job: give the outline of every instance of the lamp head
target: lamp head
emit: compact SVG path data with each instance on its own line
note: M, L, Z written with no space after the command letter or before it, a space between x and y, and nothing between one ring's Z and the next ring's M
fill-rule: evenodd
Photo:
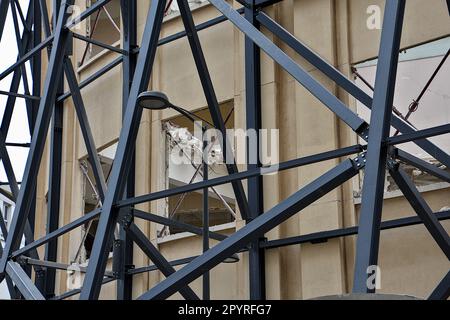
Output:
M223 259L223 263L227 263L228 264L232 263L236 263L240 261L239 257L236 253L234 254L233 255L229 257L224 260Z
M171 107L171 103L169 102L167 97L164 93L155 91L145 91L147 92L143 92L138 96L137 101L137 105L142 108L153 110L162 110Z

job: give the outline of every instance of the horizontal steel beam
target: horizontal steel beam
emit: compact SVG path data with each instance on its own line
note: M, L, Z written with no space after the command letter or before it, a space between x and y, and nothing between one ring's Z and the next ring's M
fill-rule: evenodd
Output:
M114 46L110 45L104 43L89 37L84 36L77 33L72 33L72 34L74 38L94 45L108 50L110 51L124 55L128 55L127 51L121 49Z
M62 263L55 262L51 261L39 260L31 258L25 256L21 256L17 258L17 261L21 264L25 265L38 266L46 268L61 270L70 270L74 266L73 265ZM78 266L79 270L79 272L84 273L86 272L86 267ZM109 271L105 271L105 276L110 277L114 277L113 273Z
M79 227L93 219L99 216L101 212L101 209L97 209L93 211L54 231L39 239L34 241L12 253L12 258L14 258L23 255L31 250L43 245L54 239Z
M450 133L450 124L446 124L448 125L444 125L417 131L411 133L399 135L394 137L389 138L386 143L389 145L395 145L423 139L427 138L446 134Z
M11 92L0 90L0 95L11 96L15 97L20 98L26 99L39 101L40 99L40 97L35 96L31 95L23 94L12 92Z
M133 212L134 217L160 224L168 226L172 226L197 235L203 235L203 229L192 225L168 218L154 214L146 212L140 210L134 209ZM211 231L209 232L210 238L221 241L227 238L227 236Z
M332 239L356 235L358 230L358 226L351 227L319 232L298 236L267 241L260 244L262 248L270 249L306 243L321 243ZM389 230L404 227L423 224L422 220L419 217L416 216L410 217L381 222L380 230ZM450 220L450 211L443 212L434 213L436 219L444 221L446 220Z
M69 20L65 25L64 28L69 29L75 26L79 23L86 19L98 10L99 10L111 1L112 0L99 0L92 5L83 12L78 16Z
M267 175L315 163L343 157L361 152L365 149L360 145L355 145L353 146L344 148L305 157L285 162L269 167L264 167L243 172L196 183L175 188L161 191L129 199L119 201L116 205L118 207L125 207L142 203L149 202L176 195L225 184L235 180L240 180L261 175Z
M206 29L210 27L226 21L229 20L224 16L222 15L202 23L196 25L196 30L199 31ZM158 45L159 46L161 46L182 38L186 36L186 31L181 31L179 32L163 38L159 40ZM240 8L236 10L236 11L241 14L244 12L244 8ZM136 50L139 51L139 49Z
M81 288L77 289L73 289L62 294L58 296L56 296L50 299L51 300L64 300L74 296L81 293ZM102 282L102 285L104 285L117 280L114 278L105 277Z
M79 87L80 91L82 89L93 82L98 79L106 73L123 62L123 56L120 56L109 63L105 66L98 70L93 74L84 80L79 83ZM56 102L63 102L63 101L71 96L71 92L67 92L61 95L62 96L57 97Z
M353 227L317 232L304 235L260 242L260 247L269 250L287 246L303 244L304 243L321 243L332 239L356 235L357 234L358 226L353 226ZM382 222L380 230L388 230L405 227L419 225L423 225L422 220L416 216L409 217L391 220ZM154 265L147 266L128 270L128 274L132 275L154 271L159 269ZM192 256L171 261L170 263L173 267L187 264L199 256ZM441 221L450 220L450 211L444 211L435 213L436 218ZM239 252L246 252L248 249L243 249Z

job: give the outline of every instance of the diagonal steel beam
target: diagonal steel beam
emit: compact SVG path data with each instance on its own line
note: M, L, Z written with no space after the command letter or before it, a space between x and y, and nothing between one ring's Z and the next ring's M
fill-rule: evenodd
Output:
M441 281L429 297L428 300L447 300L450 296L450 270ZM450 10L450 5L449 8Z
M0 74L0 81L6 78L11 73L19 68L35 55L38 52L47 47L53 42L54 38L54 36L52 35L44 40L38 45L29 51L25 54L15 63L9 67Z
M392 156L397 159L409 164L438 178L449 183L450 183L450 173L446 171L441 169L434 165L424 160L414 156L404 151L399 149L395 149Z
M11 261L7 261L6 271L11 279L16 285L18 289L22 295L26 300L45 300L45 299L38 289L31 280L22 268L18 263Z
M158 250L150 241L140 229L132 222L128 227L124 226L127 233L130 237L153 262L162 273L167 277L176 272L176 271ZM184 287L180 287L179 292L185 299L190 300L199 300L198 296L195 293L188 285Z
M106 182L96 148L85 107L77 81L75 73L70 59L67 56L64 60L64 68L66 77L70 90L80 127L86 147L97 187L101 201L104 201L106 189Z
M224 0L209 0L213 5L250 39L265 52L295 79L345 123L356 132L360 133L366 130L367 123L345 105L292 59L249 22L237 12Z
M234 162L234 157L231 149L227 147L228 143L225 142L226 136L226 128L221 114L219 105L212 81L209 72L201 45L189 6L187 0L178 0L178 4L185 29L201 83L203 90L214 125L221 133L222 137L221 141L221 147L226 160L226 166L229 174L233 174L238 172L237 166ZM243 186L240 181L233 181L232 186L235 194L236 200L240 210L241 215L244 219L248 219L250 216L250 210ZM228 163L232 161L233 159L233 164Z
M23 46L22 42L22 38L20 33L19 20L16 10L20 10L20 5L17 2L11 3L11 9L16 39L16 42L18 51L18 55L21 57L23 56L28 47L27 46ZM22 82L25 94L30 95L29 85L27 72L24 64L20 68L22 75ZM25 24L23 33L31 31L27 29L29 24L31 16L29 15L33 7L30 3L28 10L27 21L24 21ZM32 103L29 99L25 99L26 106L28 116L32 110ZM28 20L28 25L27 23Z
M65 28L69 29L75 26L90 16L94 13L102 8L110 2L112 1L110 0L102 0L98 1L93 4L78 16L74 18L71 19L66 23Z
M11 122L13 112L17 96L12 95L8 97L5 108L0 128L0 144L5 143L7 133L8 133ZM13 93L17 93L20 85L21 77L21 70L17 69L14 72L10 86L9 92ZM30 33L24 30L22 34L20 46L24 48L29 47L30 42ZM31 8L29 8L27 15L27 22L31 22ZM20 60L22 57L19 53L17 60ZM1 152L5 152L3 149Z
M392 168L389 170L392 177L412 207L423 222L425 226L448 259L450 260L450 237L424 199L414 184L405 172L400 168L398 162L390 165Z
M158 0L151 3L144 32L136 69L130 91L116 154L108 184L108 189L103 206L86 275L80 297L83 300L97 299L100 292L101 283L105 269L108 256L109 249L112 244L113 233L117 220L118 210L113 206L117 201L122 198L132 158L135 148L135 143L143 110L136 105L138 95L147 88L151 74L164 14L165 1Z
M1 41L4 29L5 23L6 25L6 21L8 10L9 4L9 0L0 0L0 41Z
M203 231L202 228L198 227L175 220L154 214L146 212L136 209L133 210L133 215L138 218L167 226L171 226L176 227L188 232L199 235L203 235ZM227 236L222 234L211 231L209 231L209 237L218 241L221 241L227 238Z
M96 218L100 215L102 209L97 209L73 221L39 239L32 242L17 250L12 253L12 258L15 258L24 254L42 245L43 245L56 238L71 231Z
M346 160L300 190L265 213L256 218L232 235L209 250L141 296L138 298L141 300L158 299L163 299L167 298L174 293L181 287L186 285L202 275L202 273L212 268L244 247L253 240L264 235L264 234L328 193L346 181L357 175L359 169L355 163L351 160Z
M33 193L36 185L36 181L47 134L52 113L51 112L56 95L58 80L62 72L62 63L64 55L66 51L66 45L68 37L68 32L63 30L63 26L68 17L67 7L73 4L73 0L67 0L62 3L58 18L58 22L55 29L55 38L52 50L43 92L43 96L40 102L39 109L36 120L36 125L24 174L24 178L22 183L13 218L10 230L6 243L4 253L0 261L0 274L5 272L9 255L19 247L32 201Z
M260 11L256 18L261 24L274 34L310 63L359 101L370 110L372 109L373 99L340 71L321 57L291 34L264 12ZM450 156L444 151L430 141L425 139L412 141L417 145L436 159L450 168ZM393 113L391 121L392 126L404 134L414 134L415 129L398 116Z
M367 267L377 264L382 206L383 202L385 173L388 149L384 144L389 135L390 123L392 112L399 52L405 5L405 0L387 0L386 5L381 39L374 97L370 125L370 134L368 142L367 162L362 193L362 202L357 242L353 292L358 293L365 293L373 291L367 287Z

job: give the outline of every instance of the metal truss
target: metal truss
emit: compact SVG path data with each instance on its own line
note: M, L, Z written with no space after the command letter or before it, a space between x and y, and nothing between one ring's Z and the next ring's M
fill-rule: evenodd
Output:
M25 14L16 0L0 0L0 40L3 33L8 10L12 13L19 52L16 63L0 73L0 81L12 74L11 90L0 93L8 96L0 131L0 155L16 205L9 233L2 218L0 224L3 234L7 235L5 248L0 247L0 280L6 280L11 297L26 299L64 299L79 294L81 299L98 299L103 284L117 280L117 299L131 300L133 275L160 270L167 278L141 295L139 299L165 299L178 291L185 299L200 299L189 286L192 281L203 276L203 299L209 299L209 270L237 252L249 252L250 300L265 300L265 251L280 247L357 235L353 293L373 293L367 286L367 267L377 264L381 230L423 224L446 256L450 259L450 237L439 222L450 219L450 212L433 213L413 183L400 167L400 162L408 163L446 182L450 182L450 175L445 171L396 148L397 143L413 142L445 166L450 167L450 156L426 138L450 133L449 124L417 131L406 121L393 112L393 99L406 0L386 0L374 95L370 96L261 10L280 0L241 0L242 8L236 10L224 0L208 0L222 15L195 26L187 0L177 0L185 31L160 39L166 1L157 0L151 1L141 45L137 45L136 0L121 0L123 46L119 49L70 31L76 24L99 12L111 0L99 0L78 17L69 17L74 0L53 0L54 18L50 24L45 0L30 0L29 10ZM260 55L261 49L367 143L313 155L281 163L276 169L258 164L249 165L247 171L239 172L235 164L227 165L229 175L209 180L205 170L203 181L141 196L134 196L135 149L142 109L136 105L139 94L148 88L157 47L187 36L214 126L224 133L225 126L197 32L227 20L245 35L246 128L261 129L261 84ZM98 191L101 207L66 225L59 227L61 180L62 141L64 102L72 98ZM202 189L207 200L207 188L232 183L241 216L246 220L246 225L229 237L208 230L208 225L201 228L135 209L135 205ZM358 226L269 241L263 237L266 233L358 174L361 170L365 170L361 215ZM81 91L121 63L123 67L123 123L108 185L105 180L91 130ZM57 238L95 219L99 221L88 267L82 269L85 279L81 288L55 297L55 270L68 270L68 265L57 262ZM337 158L348 158L265 213L263 207L263 175ZM204 252L198 256L168 262L134 222L136 218L175 227L203 236ZM6 138L17 98L25 99L32 138L26 167L20 187L15 177L7 149ZM372 111L370 123L365 122L260 31L261 25ZM73 38L116 52L121 55L79 84L70 58ZM37 177L48 132L50 136L49 202L47 216L47 235L35 240L33 232ZM381 222L384 184L387 169L417 214L413 217ZM137 244L155 265L133 269L133 243ZM447 299L450 295L450 271L430 295L430 299ZM45 80L41 85L41 64L43 49L48 50L48 65ZM108 256L113 247L113 272L105 272ZM28 81L25 66L30 61L32 70L32 86ZM36 249L45 245L45 256L41 260ZM389 137L390 127L397 129L402 134ZM209 237L220 242L213 247L208 246ZM207 220L208 203L206 199L202 205ZM121 231L116 239L114 233L117 223ZM17 93L22 80L25 94ZM248 180L246 194L241 180ZM223 144L224 154L233 155ZM25 246L19 247L23 236L26 240ZM68 93L64 91L64 79L69 89ZM173 267L186 265L177 271ZM24 30L20 34L20 22Z

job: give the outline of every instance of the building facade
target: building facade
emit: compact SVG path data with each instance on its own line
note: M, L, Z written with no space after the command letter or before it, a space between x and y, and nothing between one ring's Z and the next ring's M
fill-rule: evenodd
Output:
M286 0L264 9L267 14L370 94L370 90L361 79L373 84L380 39L384 0ZM278 149L272 155L272 164L356 144L358 137L271 59L262 52L261 57L262 128L277 130ZM355 252L355 236L331 239L322 243L306 243L267 250L265 260L266 298L271 299L309 299L329 295L350 293L352 286ZM199 181L195 166L191 164L194 126L172 109L161 111L144 111L137 140L135 193L139 195ZM441 0L407 0L395 105L401 114L406 115L409 107L450 47L450 21L446 2ZM450 264L422 224L382 232L379 264L381 275L380 293L406 294L425 299L450 268ZM244 36L229 22L222 22L199 33L222 113L229 129L245 129ZM99 199L72 100L68 98L64 104L60 218L61 226L82 216L99 206ZM187 39L183 38L158 47L149 90L165 92L171 102L211 121ZM265 235L272 240L355 226L358 222L362 176L357 176ZM110 172L122 123L122 66L118 65L99 79L81 90L105 176ZM338 159L264 176L264 209L268 210L338 163ZM137 219L136 223L169 262L202 253L202 237L176 229ZM449 99L450 65L447 61L410 120L418 128L447 123L450 118ZM220 264L211 271L211 299L245 299L249 298L248 253L239 253L237 262ZM119 0L113 0L99 16L94 15L81 23L76 32L118 48L123 44ZM137 209L201 227L201 193L194 193L139 205ZM210 230L231 235L244 224L230 186L210 190ZM96 228L96 220L61 237L58 242L58 261L72 265L76 269L87 265ZM72 60L79 83L87 79L103 66L117 58L118 54L74 39ZM414 168L406 168L434 212L450 210L449 186ZM368 120L368 113L355 100L263 27L263 32L299 64L353 110ZM383 221L413 216L414 211L388 175L383 206ZM46 234L49 152L47 147L40 169L37 191L36 238ZM158 270L133 276L133 297L138 296L165 278ZM171 6L164 20L161 37L167 37L184 29L176 6ZM56 295L75 288L83 275L76 272L57 271ZM206 1L191 2L196 25L211 19L220 14ZM146 21L149 1L138 1L138 44ZM133 262L135 269L153 264L135 245ZM103 286L101 296L107 300L116 298L116 284L112 282ZM430 157L409 143L401 147L426 160ZM223 166L212 161L209 176L224 175ZM449 153L450 145L445 136L431 140ZM180 166L170 160L180 153L190 161ZM190 284L195 292L202 294L201 278ZM77 0L76 4L83 10L96 1ZM443 226L450 232L450 223L443 221ZM243 150L234 145L238 157ZM231 1L233 7L240 8L239 2ZM219 149L210 157L220 155Z

